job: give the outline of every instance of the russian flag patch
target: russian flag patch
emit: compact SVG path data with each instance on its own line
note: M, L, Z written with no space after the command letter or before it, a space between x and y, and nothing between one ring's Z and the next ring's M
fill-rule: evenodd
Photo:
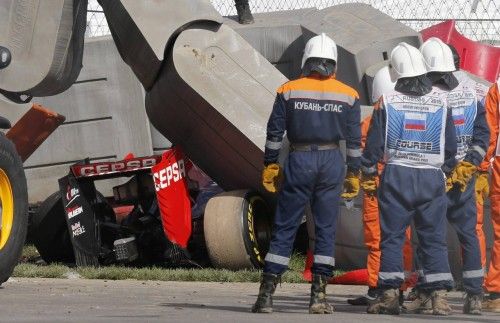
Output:
M465 112L463 108L456 108L452 110L452 115L453 121L455 126L461 126L465 124Z
M415 113L405 113L404 128L405 130L420 131L425 131L426 129L426 116L425 114Z

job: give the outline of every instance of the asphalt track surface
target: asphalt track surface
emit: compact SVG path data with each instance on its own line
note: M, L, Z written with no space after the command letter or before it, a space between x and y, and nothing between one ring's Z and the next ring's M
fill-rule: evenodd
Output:
M347 298L365 292L365 286L328 286L329 298L338 311L331 315L312 315L306 314L308 304L309 284L283 284L278 288L275 298L275 314L251 314L250 308L255 299L258 287L257 283L205 283L193 282L117 281L71 279L26 279L15 278L8 281L0 289L0 322L59 322L63 321L86 322L219 322L298 322L391 322L500 322L500 314L485 313L481 316L468 316L461 314L462 294L454 292L449 295L450 302L455 312L452 316L444 317L417 315L406 315L394 316L366 314L364 306L351 306L345 303Z

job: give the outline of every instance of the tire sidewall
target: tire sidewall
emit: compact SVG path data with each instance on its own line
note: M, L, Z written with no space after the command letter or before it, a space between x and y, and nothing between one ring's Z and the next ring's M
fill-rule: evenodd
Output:
M268 246L260 246L257 237L258 232L255 231L256 227L255 222L257 216L262 216L256 214L256 204L259 203L266 207L267 214L270 214L269 207L263 198L259 195L253 192L249 192L244 196L242 211L242 229L243 239L247 254L249 256L250 260L254 267L259 268L263 267L264 265L265 250L267 250Z
M7 280L10 276L21 255L26 236L28 220L28 198L26 178L21 160L12 142L6 138L4 134L0 134L0 167L5 173L9 179L12 190L13 200L13 222L11 231L8 239L5 245L0 251L0 284Z

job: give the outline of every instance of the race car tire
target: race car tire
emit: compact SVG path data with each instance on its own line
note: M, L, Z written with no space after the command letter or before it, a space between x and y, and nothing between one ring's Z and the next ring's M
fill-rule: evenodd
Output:
M264 199L257 194L246 190L223 192L208 201L204 216L204 229L205 241L209 257L214 267L235 270L263 267L265 254L268 250L271 233L272 218L270 209Z
M36 212L32 215L30 230L28 234L43 260L48 263L58 262L67 263L74 263L75 259L71 239L67 225L65 213L63 205L61 193L58 191L49 196L40 206Z
M26 236L28 220L28 198L26 178L21 160L13 143L0 132L0 203L1 209L0 224L0 284L6 281L10 276L21 255Z

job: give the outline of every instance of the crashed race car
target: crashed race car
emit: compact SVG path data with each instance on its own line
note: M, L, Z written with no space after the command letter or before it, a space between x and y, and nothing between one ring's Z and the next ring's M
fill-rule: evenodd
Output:
M179 148L175 147L165 152L162 156L158 155L137 158L131 155L120 161L92 163L88 160L72 165L68 175L59 180L60 191L54 193L38 206L31 216L28 237L34 244L45 262L74 263L78 266L94 266L114 264L124 264L140 266L151 265L170 267L180 266L203 267L210 265L210 258L216 266L222 238L206 233L205 227L210 228L210 224L204 226L204 213L208 200L223 192L217 185L185 156ZM255 245L267 246L270 236L269 212L263 200L255 194L247 193L248 204L242 209L240 221L241 225L232 228L234 234L240 235L251 256ZM125 177L127 182L113 187L113 197L105 197L97 190L94 182ZM267 222L260 225L253 225L253 215L259 212L255 219ZM257 267L263 260L255 256L251 261ZM235 268L239 265L235 262L233 266L221 266ZM254 228L259 228L258 235L254 233ZM252 215L250 226L248 214ZM215 245L211 254L210 245Z

